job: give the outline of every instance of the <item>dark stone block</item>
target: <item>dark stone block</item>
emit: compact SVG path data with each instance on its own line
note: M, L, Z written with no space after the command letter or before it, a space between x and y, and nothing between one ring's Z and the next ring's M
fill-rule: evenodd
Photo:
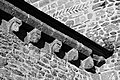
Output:
M34 17L30 15L29 16L29 17L26 23L35 28L41 27L43 27L39 25L43 25L39 22L38 21L35 17Z
M62 43L65 39L65 35L57 31L54 31L53 35L52 36L60 41L62 41Z
M17 10L19 9L15 10L14 8L14 11L13 16L14 16L23 21L26 23L28 19L28 14L21 10Z
M53 32L53 29L49 26L47 24L43 24L42 31L43 32L48 35L51 36L52 36Z
M0 1L0 9L12 15L13 14L13 10L14 6L9 4L9 3L2 1Z
M77 41L73 40L71 40L71 44L68 46L72 46L71 47L76 49L78 45Z
M34 27L38 29L40 29L38 30L42 29L43 25L42 27L43 22L40 21L42 20L36 19L34 16L33 19L35 18L36 24L39 24Z
M83 47L82 47L80 51L79 49L79 52L87 56L90 56L90 54L88 50Z
M92 53L92 49L89 48L85 46L83 46L85 49L87 53L86 55L90 56Z

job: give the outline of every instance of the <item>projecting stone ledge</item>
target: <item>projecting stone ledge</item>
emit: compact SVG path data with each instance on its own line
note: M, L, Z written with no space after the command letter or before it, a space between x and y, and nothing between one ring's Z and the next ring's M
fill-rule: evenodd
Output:
M67 27L65 25L59 22L60 22L55 20L55 19L54 19L48 15L38 10L36 8L27 3L25 3L24 1L21 1L21 0L17 1L15 4L13 0L8 0L8 2L12 3L14 6L10 6L10 7L13 7L13 8L11 12L13 11L13 16L17 17L17 18L21 18L22 19L22 21L24 21L31 25L31 26L36 27L38 28L41 27L41 22L45 23L53 28L56 30L60 31L62 33L74 39L74 40L76 40L89 48L92 49L93 53L102 56L106 58L110 57L113 53L112 51L109 51L108 50L100 46L101 46L87 38L81 34ZM20 9L26 12L27 13L30 14L30 15L28 16L28 19L26 19L24 20L25 19L20 17L21 15L18 14L22 14L20 13ZM2 6L0 6L1 9L4 10L4 12L6 7L4 7L4 5L7 5L8 3L7 4L5 3L6 1L5 0L0 1L0 4L2 4L4 8L2 8ZM67 41L67 39L66 40L67 42L66 42L66 44L72 43L70 42L71 40L69 40ZM21 6L21 4L26 6L26 7ZM18 7L18 8L16 8L14 6ZM45 28L44 31L46 31ZM18 17L17 15L19 15ZM20 9L17 9L20 8ZM24 13L24 12L21 12ZM19 10L17 11L17 10ZM30 15L32 15L30 16ZM33 17L33 16L35 16ZM38 18L36 19L36 18ZM26 20L28 20L26 21ZM3 5L4 4L4 5ZM11 5L11 4L10 4ZM10 13L11 14L11 13ZM53 33L54 34L54 33Z

